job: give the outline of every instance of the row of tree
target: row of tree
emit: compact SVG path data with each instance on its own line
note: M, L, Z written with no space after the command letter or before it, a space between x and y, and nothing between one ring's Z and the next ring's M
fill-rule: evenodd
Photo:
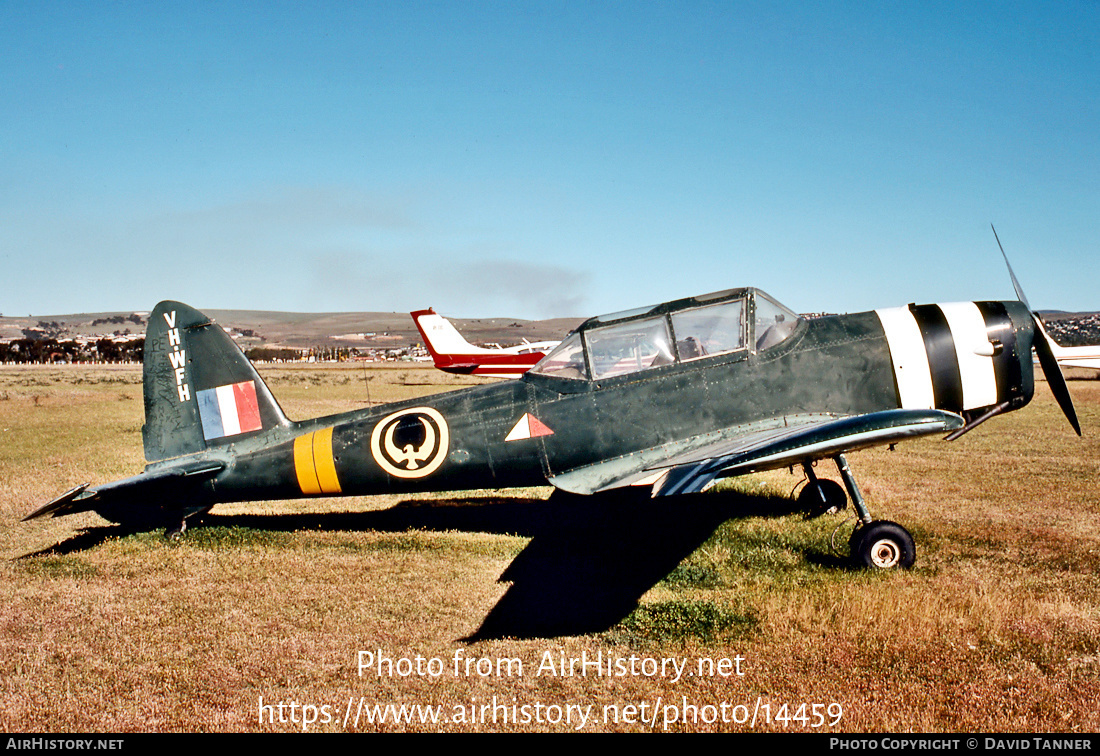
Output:
M106 338L99 339L93 344L81 344L72 340L62 341L52 338L35 339L25 338L0 343L0 363L108 362L113 363L142 361L144 352L144 338L128 341L116 341Z
M43 363L104 362L111 363L142 362L144 354L144 338L127 341L116 341L109 338L101 338L93 344L81 344L73 340L59 341L56 337L24 338L0 343L0 363ZM353 359L364 353L356 348L320 346L308 349L258 347L246 350L247 358L255 362L286 362L312 358L318 361L344 361ZM374 354L372 349L367 354Z

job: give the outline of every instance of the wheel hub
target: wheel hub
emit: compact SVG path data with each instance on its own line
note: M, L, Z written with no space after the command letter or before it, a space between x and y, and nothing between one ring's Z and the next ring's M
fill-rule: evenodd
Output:
M897 543L887 539L883 539L874 543L870 549L870 557L875 567L886 569L891 568L897 565L901 558L901 550Z

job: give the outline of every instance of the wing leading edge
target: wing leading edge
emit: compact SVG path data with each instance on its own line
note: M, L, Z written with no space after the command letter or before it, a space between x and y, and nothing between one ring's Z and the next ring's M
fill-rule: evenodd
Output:
M896 409L854 416L842 417L814 414L791 416L784 419L782 426L731 429L712 437L704 437L693 449L661 447L577 468L549 478L555 487L574 493L591 494L628 486L651 486L653 497L699 492L717 479L787 466L868 447L926 435L947 433L964 426L964 418L954 413L931 409Z

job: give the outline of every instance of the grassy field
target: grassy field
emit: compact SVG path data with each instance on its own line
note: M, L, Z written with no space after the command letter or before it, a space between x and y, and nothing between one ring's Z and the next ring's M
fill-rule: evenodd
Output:
M906 573L870 574L849 570L843 558L851 525L844 515L807 520L792 510L790 494L802 477L784 471L727 482L708 493L671 502L618 504L549 500L550 488L218 506L176 546L157 533L125 533L90 514L21 524L25 513L78 483L114 480L142 470L140 368L0 367L0 555L0 731L742 731L1100 731L1100 469L1100 380L1070 381L1086 437L1074 437L1042 382L1030 407L992 421L951 444L933 438L849 455L875 517L902 522L917 537L917 567ZM375 403L426 394L474 383L418 366L395 368L276 368L260 370L292 419L349 410Z

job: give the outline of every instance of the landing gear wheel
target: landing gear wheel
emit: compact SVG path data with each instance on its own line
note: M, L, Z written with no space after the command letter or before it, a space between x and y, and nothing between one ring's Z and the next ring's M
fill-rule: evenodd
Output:
M825 514L830 514L838 512L846 508L848 503L847 493L839 483L827 478L818 478L808 481L797 497L797 507L804 512L807 519L815 518Z
M856 529L850 540L852 557L857 567L880 569L908 569L913 566L915 559L915 545L911 535L901 525L888 521L876 521Z

